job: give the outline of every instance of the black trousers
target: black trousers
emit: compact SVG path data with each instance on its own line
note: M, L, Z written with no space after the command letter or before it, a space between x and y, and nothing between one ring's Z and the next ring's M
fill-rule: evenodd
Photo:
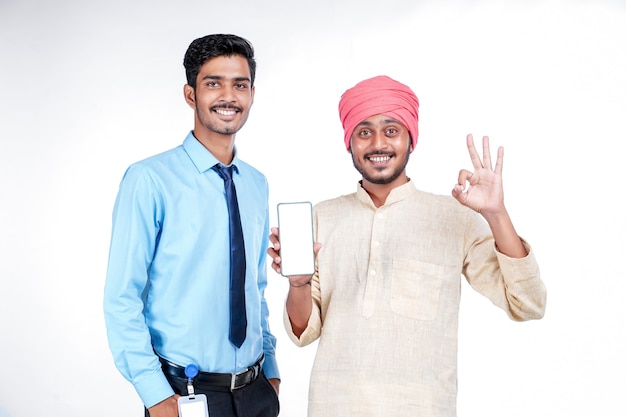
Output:
M194 390L195 394L206 394L210 417L277 417L280 409L278 396L262 370L257 379L249 385L231 392L228 388L203 385L198 383L194 383ZM178 378L170 376L166 374L167 379L175 392L180 395L187 395L187 380L183 378ZM147 409L145 411L145 417L149 417L149 413Z

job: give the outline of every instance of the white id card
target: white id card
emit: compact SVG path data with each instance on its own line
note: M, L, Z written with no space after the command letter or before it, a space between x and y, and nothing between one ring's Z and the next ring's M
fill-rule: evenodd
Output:
M178 403L179 417L209 417L208 407L207 402L207 397L203 394L193 394L195 395L184 396L178 397Z
M281 272L282 276L307 275L312 275L315 271L314 243L313 230L312 207L311 202L295 202L293 203L279 203L277 206L280 244Z

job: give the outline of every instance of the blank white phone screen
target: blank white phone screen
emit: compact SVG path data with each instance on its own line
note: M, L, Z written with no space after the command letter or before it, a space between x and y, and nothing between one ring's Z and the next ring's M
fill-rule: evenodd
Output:
M298 202L294 203L279 203L277 207L278 211L279 236L280 242L281 272L282 276L307 275L312 275L315 271L313 243L312 206L310 202Z

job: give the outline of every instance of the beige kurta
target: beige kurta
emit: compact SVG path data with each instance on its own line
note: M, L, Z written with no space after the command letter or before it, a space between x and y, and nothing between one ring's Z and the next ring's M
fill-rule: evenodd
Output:
M528 245L524 242L529 254L525 259L512 259L496 251L489 227L481 216L447 196L440 196L418 191L411 181L391 191L384 206L377 209L366 192L359 186L356 193L320 203L314 209L315 239L323 245L317 257L317 272L312 281L313 309L307 328L299 339L294 336L286 313L285 326L295 344L304 346L319 338L319 344L310 380L309 417L387 417L451 417L456 415L458 317L462 274L471 286L504 310L516 321L542 318L545 308L546 290L540 278L538 266Z

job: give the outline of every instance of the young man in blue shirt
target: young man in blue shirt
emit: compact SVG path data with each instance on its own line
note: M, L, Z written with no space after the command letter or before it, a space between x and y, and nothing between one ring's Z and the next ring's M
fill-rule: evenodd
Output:
M206 394L211 416L277 416L279 408L278 396L279 374L275 356L275 338L270 331L264 291L267 284L266 255L269 231L268 186L264 174L239 159L235 145L235 135L246 122L254 97L255 60L252 45L239 36L218 34L197 39L190 44L184 58L187 80L184 90L185 101L194 111L194 127L180 146L131 165L124 175L114 207L112 234L104 299L104 311L110 347L117 367L135 388L146 408L145 416L158 417L178 416L177 398L187 394L186 366L195 365L201 373L194 379L195 393ZM243 334L239 341L231 341L230 279L231 265L245 267L245 312L231 314L243 321ZM232 167L243 237L243 249L231 253L229 212L224 179L215 167ZM231 257L245 251L245 260L231 262Z

